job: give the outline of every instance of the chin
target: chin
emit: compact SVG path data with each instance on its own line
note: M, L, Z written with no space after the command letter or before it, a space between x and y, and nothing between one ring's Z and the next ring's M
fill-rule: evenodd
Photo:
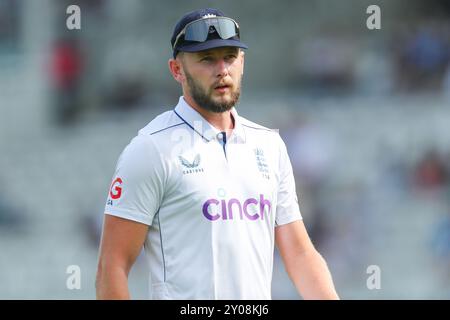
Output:
M229 97L225 98L220 98L215 100L216 103L227 103L227 104L231 102L233 100Z

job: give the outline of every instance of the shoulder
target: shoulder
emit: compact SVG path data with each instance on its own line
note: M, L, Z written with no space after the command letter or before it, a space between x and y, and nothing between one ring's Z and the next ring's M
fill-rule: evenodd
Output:
M176 115L172 109L157 116L144 127L139 130L138 134L134 139L144 145L148 145L156 151L163 154L170 150L171 146L178 141L174 136L175 133L178 136L185 132L186 129L185 122Z
M264 139L265 142L271 143L279 147L285 145L279 133L279 129L275 129L266 127L242 117L240 117L241 123L245 131L247 137L256 137L259 139Z
M181 125L185 123L178 118L172 109L161 114L156 117L149 123L146 126L139 130L138 135L147 136L156 136L161 133L167 133L166 131Z
M274 130L263 126L247 119L241 116L240 117L241 123L244 127L245 128L249 130L255 130L267 132L273 132Z
M121 158L129 160L145 159L147 160L160 158L161 154L161 149L167 141L167 135L172 133L173 129L178 128L184 124L178 117L174 116L173 110L169 110L157 116L144 127L139 130L138 131L137 135L132 138L121 154Z

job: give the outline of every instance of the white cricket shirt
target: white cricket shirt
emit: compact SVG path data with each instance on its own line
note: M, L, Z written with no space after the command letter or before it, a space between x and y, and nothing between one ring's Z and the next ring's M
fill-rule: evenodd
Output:
M155 299L271 299L271 287L274 247L274 227L302 219L298 204L292 168L285 145L278 133L249 121L239 116L233 107L232 113L236 126L228 138L212 126L181 97L175 109L159 115L138 133L120 155L106 204L105 213L139 222L150 226L144 246L150 267L150 298Z

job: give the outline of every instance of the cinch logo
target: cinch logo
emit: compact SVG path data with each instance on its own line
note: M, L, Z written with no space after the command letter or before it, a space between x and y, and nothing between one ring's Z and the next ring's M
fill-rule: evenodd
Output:
M264 199L264 195L260 193L259 201L253 197L246 200L241 205L241 201L235 198L227 200L208 199L203 205L202 211L204 216L209 220L215 221L221 218L223 220L230 220L237 219L236 213L238 214L240 220L248 219L251 220L258 220L256 219L264 220L264 208L268 206L268 213L271 213L271 204L269 200ZM259 208L259 214L255 213ZM250 209L253 214L249 213Z
M112 199L116 199L120 198L122 190L123 189L119 186L122 184L122 179L120 178L116 178L113 182L110 189L110 196Z

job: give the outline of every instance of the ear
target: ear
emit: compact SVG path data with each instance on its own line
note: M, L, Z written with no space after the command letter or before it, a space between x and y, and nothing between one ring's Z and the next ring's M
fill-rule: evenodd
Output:
M181 63L182 62L178 59L175 59L171 58L170 60L169 58L168 65L169 69L173 77L177 82L182 83L182 80L183 82L185 76L184 75L183 69Z
M244 66L245 58L244 60L245 56L245 53L241 48L239 54L241 55L242 71L242 76L244 73Z

